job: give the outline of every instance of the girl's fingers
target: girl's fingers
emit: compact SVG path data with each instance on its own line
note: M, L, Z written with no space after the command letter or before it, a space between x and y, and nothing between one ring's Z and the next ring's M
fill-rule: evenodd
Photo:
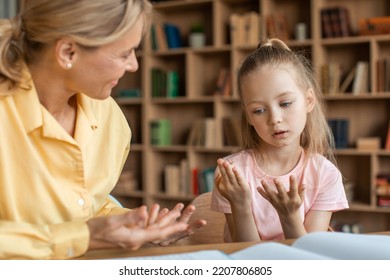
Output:
M228 180L228 178L224 164L224 160L222 159L218 159L217 162L219 170L219 171L221 175L222 181L223 179L226 183Z
M296 178L295 176L290 176L289 179L290 183L289 194L291 196L295 196L298 192L298 187L297 183Z
M238 171L234 166L232 170L233 171L235 178L235 179L238 184L238 185L243 186L247 183L245 181L242 177Z
M277 194L282 195L287 193L285 188L282 182L278 179L274 179L274 183L276 188Z
M298 189L298 193L301 200L302 201L304 201L305 193L305 185L303 184L299 186Z
M271 200L270 197L269 191L269 187L268 183L264 180L262 180L261 183L262 186L258 187L257 189L260 194L264 198L269 201Z
M226 181L224 182L228 182L231 184L232 184L236 183L236 179L234 174L232 170L231 162L226 161L222 159L218 159L218 161L217 161L220 172L222 176L222 179Z

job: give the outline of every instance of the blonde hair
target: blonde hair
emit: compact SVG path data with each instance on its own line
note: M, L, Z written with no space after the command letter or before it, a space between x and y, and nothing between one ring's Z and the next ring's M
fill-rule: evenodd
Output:
M245 59L240 67L238 74L238 90L242 101L242 81L244 77L253 72L271 68L275 69L281 67L291 69L295 72L296 81L298 86L305 92L311 88L315 98L315 104L313 110L308 114L306 124L300 138L300 144L305 150L308 156L313 155L318 153L323 155L336 164L335 158L333 154L334 140L332 133L325 116L325 106L320 88L316 80L309 60L302 54L293 52L282 40L273 38L265 41L259 44L256 50ZM244 104L242 103L242 127L244 148L255 148L259 150L263 159L265 159L265 154L262 150L262 144L263 140L259 137L255 130L248 122Z
M0 20L0 83L8 83L10 90L21 83L22 79L21 71L24 63L29 63L39 59L39 52L47 45L53 43L62 37L68 37L74 39L80 46L94 48L113 42L120 37L132 27L141 15L144 17L144 30L148 29L151 21L152 5L146 0L63 0L59 1L47 0L32 0L23 2L23 7L19 14L13 18Z

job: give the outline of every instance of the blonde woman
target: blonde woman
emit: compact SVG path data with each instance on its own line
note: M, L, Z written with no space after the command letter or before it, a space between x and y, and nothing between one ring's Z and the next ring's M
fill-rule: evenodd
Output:
M160 211L157 204L148 209L144 206L130 211L119 207L108 198L119 177L130 148L131 131L122 112L110 96L112 89L126 72L135 72L139 67L134 53L140 44L144 31L148 28L152 13L151 4L145 0L36 0L24 2L23 8L14 19L0 21L0 237L0 259L24 258L45 259L65 259L79 256L92 249L121 247L135 250L147 241L166 245L179 239L205 224L202 219L189 226L188 220L195 208L191 206L183 210L183 204L179 204L171 211L164 209Z

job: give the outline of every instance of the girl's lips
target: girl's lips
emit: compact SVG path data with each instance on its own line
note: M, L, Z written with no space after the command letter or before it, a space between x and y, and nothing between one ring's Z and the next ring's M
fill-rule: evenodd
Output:
M282 138L286 136L288 132L289 131L278 131L274 133L273 132L273 137L280 138Z

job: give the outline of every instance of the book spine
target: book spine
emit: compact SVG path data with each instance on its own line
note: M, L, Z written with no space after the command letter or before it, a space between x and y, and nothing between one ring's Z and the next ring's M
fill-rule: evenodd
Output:
M179 93L179 76L177 71L168 71L166 77L167 81L166 82L166 97L169 98L174 98L178 97Z
M160 120L155 120L151 121L151 144L153 145L162 146L166 146L171 145L172 140L171 139L171 124L170 120L164 119L158 119Z
M164 26L164 28L167 40L168 46L168 48L172 49L174 48L178 48L182 47L180 31L178 27L176 25L167 23Z

